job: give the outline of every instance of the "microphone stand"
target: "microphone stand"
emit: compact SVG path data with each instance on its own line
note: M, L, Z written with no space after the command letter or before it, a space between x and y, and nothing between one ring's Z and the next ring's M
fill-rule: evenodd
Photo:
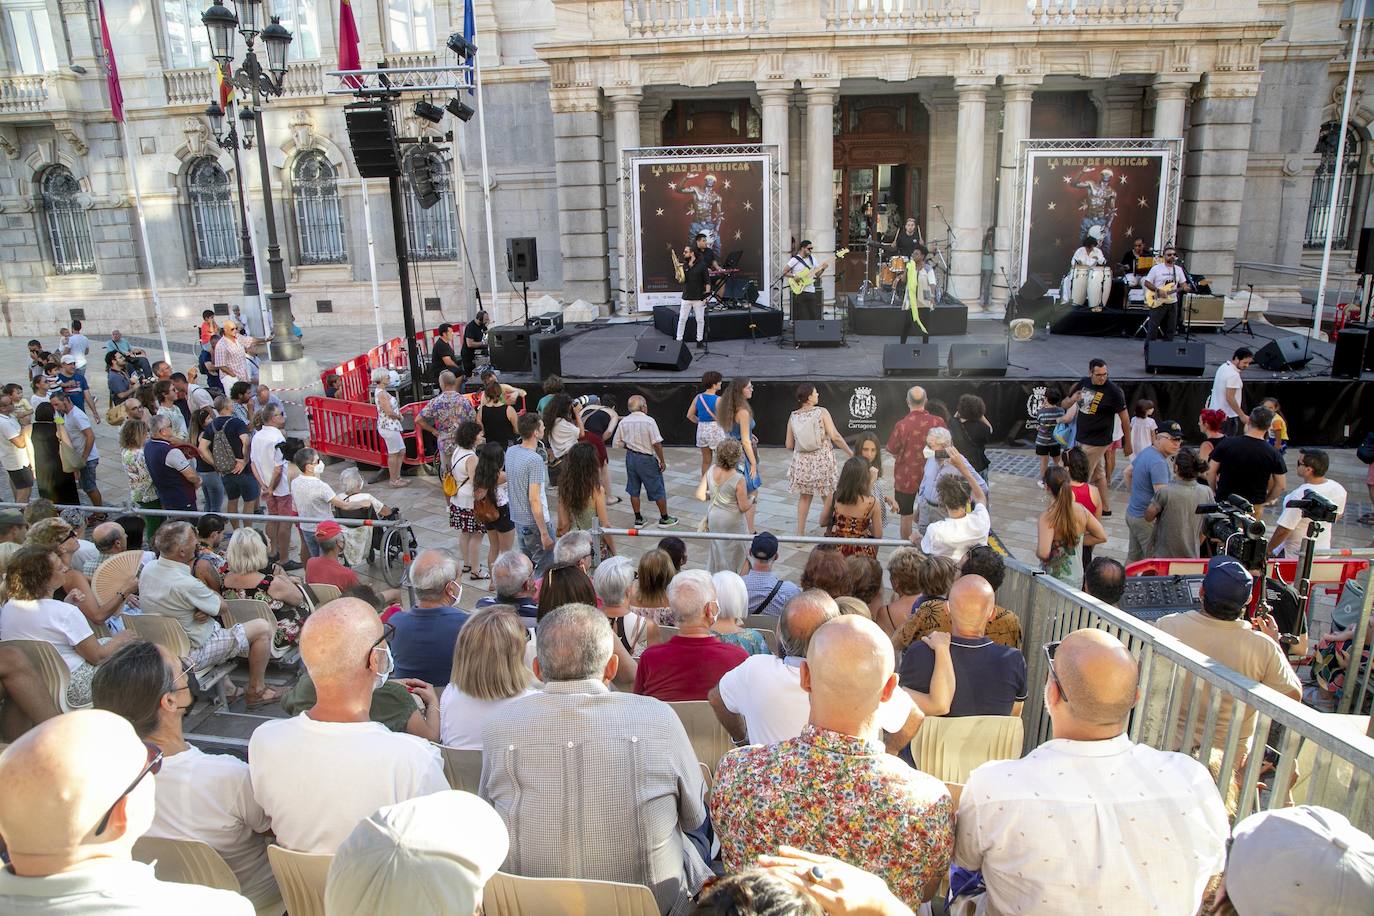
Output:
M1002 269L1004 280L1008 285L1009 295L1007 310L1004 316L1005 339L1008 355L1010 356L1012 340L1011 333L1011 316L1019 316L1019 296L1017 292L1012 290L1004 266ZM1030 371L1029 367L1009 362L1008 366L1026 371Z
M784 290L781 285L790 270L790 259L795 255L790 255L788 264L778 276L770 283L769 288L770 294L774 287L778 287L779 297L779 311L783 313L782 331L778 338L778 344L780 348L785 346L790 312L785 306L786 297L788 290ZM795 330L793 336L795 337Z
M1238 328L1244 328L1245 333L1252 338L1255 336L1250 323L1250 314L1251 304L1253 300L1253 282L1248 285L1249 294L1241 318L1236 320L1229 328L1225 328L1222 333L1230 335Z
M957 235L948 221L941 206L937 204L936 208L946 229L946 246L952 254L957 241ZM950 266L943 253L937 250L936 255L937 261L944 271L945 276L941 291L941 298L948 294L950 285L949 280L951 271Z

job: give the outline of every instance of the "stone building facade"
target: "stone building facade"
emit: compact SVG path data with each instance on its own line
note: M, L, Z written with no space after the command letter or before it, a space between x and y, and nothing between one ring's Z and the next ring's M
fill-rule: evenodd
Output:
M1184 163L1177 238L1192 268L1223 290L1250 282L1280 295L1295 295L1295 275L1250 266L1312 264L1322 241L1351 26L1345 0L965 0L479 0L476 7L495 246L516 235L538 238L541 275L530 296L589 303L605 313L626 308L619 153L638 146L764 143L780 149L783 242L810 237L822 258L841 246L865 195L918 219L927 238L952 238L949 287L958 298L1000 310L1005 284L980 289L990 256L997 278L1010 256L1018 141L1046 137L1183 137ZM137 169L168 332L189 332L204 307L240 301L243 286L234 158L210 134L203 112L213 93L200 4L179 0L107 0L106 12L122 79L127 123L110 117L94 0L0 0L0 310L9 335L50 334L80 309L93 331L148 330L154 319L129 177ZM344 128L344 97L327 94L336 62L337 3L332 0L268 0L294 37L285 93L265 106L265 137L280 240L298 324L371 323L372 298L363 192ZM519 293L504 277L504 254L490 277L477 121L432 124L412 116L408 102L397 114L408 156L427 156L441 178L441 203L422 211L408 192L404 217L416 308L424 324L467 316L477 287L501 322L519 313ZM463 20L457 0L353 0L365 61L429 67L454 62L443 41ZM1360 227L1374 224L1370 203L1373 103L1365 100L1374 41L1364 39L1336 225L1337 269L1349 270ZM394 316L400 301L386 182L366 185L383 312ZM260 249L266 238L256 149L241 155L250 215ZM851 289L859 279L851 268L828 282ZM461 156L441 134L454 129Z

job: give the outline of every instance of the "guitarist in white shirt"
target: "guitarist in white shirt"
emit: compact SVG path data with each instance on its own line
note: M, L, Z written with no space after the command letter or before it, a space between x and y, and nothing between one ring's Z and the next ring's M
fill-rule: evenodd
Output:
M818 320L822 318L823 306L821 287L821 278L826 268L824 264L817 270L813 253L813 246L811 240L803 240L795 254L790 258L783 277L799 276L808 271L812 271L802 292L796 292L793 296L793 320Z
M1145 288L1153 294L1159 304L1152 308L1147 322L1147 341L1162 337L1166 341L1173 339L1177 323L1179 298L1190 282L1184 269L1176 263L1176 249L1169 245L1162 251L1162 259L1151 268L1144 281Z

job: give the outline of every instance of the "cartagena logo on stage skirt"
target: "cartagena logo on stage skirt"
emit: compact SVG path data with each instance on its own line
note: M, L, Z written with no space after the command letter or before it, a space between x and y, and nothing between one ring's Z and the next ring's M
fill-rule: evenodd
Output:
M848 426L852 430L874 430L877 425L875 420L878 409L878 400L871 387L862 386L854 389L848 403L850 417Z

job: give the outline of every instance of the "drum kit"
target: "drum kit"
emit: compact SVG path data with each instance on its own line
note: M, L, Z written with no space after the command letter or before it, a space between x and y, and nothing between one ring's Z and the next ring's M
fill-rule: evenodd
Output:
M870 263L873 257L872 250L878 250L877 275L873 275L871 266L859 291L860 299L865 299L874 294L886 294L890 305L896 305L901 299L905 291L907 270L911 258L893 253L883 258L883 249L892 250L889 246L883 245L876 241L868 242ZM927 263L938 265L944 261L943 252L936 246L932 246ZM873 276L874 282L870 282L868 276Z

